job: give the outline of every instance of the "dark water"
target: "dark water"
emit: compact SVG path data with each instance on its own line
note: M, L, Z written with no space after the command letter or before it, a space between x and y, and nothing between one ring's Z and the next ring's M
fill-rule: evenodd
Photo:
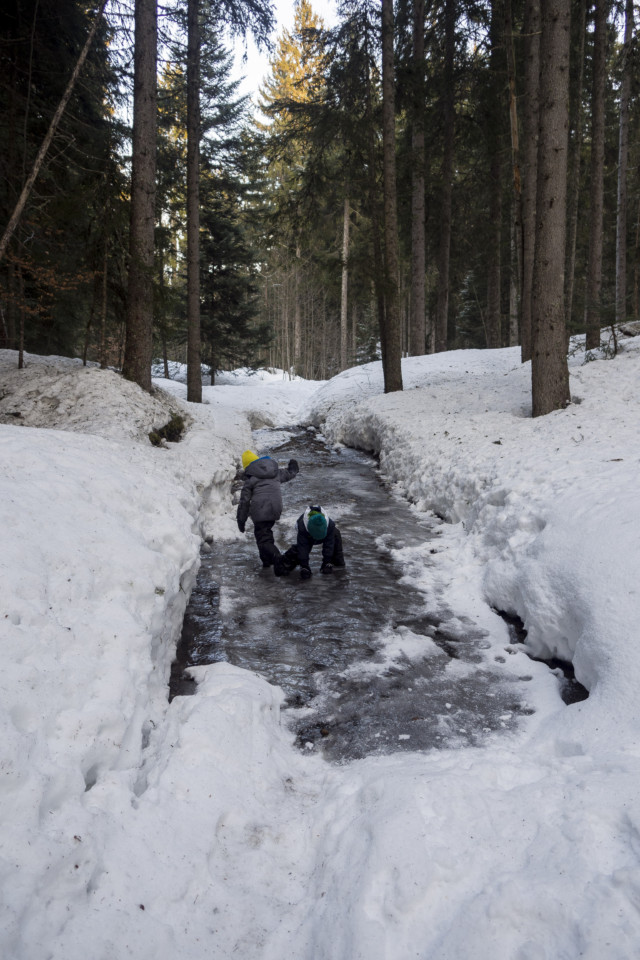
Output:
M512 680L484 652L489 646L485 633L470 623L451 618L451 612L427 609L423 595L401 580L402 570L391 557L391 549L432 540L436 549L441 522L418 513L381 484L374 459L353 450L332 451L309 430L291 431L260 431L254 436L257 451L271 453L284 466L290 457L298 459L301 473L283 488L284 518L276 527L276 541L283 551L295 540L294 522L307 505L320 503L337 522L343 536L346 568L326 577L319 573L320 549L315 547L311 555L312 580L301 581L297 570L288 577L276 578L272 570L262 570L249 521L244 541L213 544L203 563L185 618L183 633L172 675L171 696L187 693L193 689L183 675L185 667L224 660L257 673L285 690L285 720L295 732L301 749L319 749L330 760L348 760L373 754L479 744L491 731L513 729L521 714L531 712L525 705L527 678ZM411 630L411 658L401 655L392 661L385 657L385 640L393 642ZM451 670L454 661L475 666L466 670Z

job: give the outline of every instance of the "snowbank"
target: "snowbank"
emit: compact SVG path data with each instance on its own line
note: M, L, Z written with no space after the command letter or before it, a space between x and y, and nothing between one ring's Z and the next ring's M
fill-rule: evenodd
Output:
M0 353L0 732L0 951L6 960L112 960L120 957L243 960L558 960L630 960L640 945L638 900L640 753L638 738L640 531L636 508L640 437L640 344L628 338L616 360L571 358L572 406L535 422L529 418L528 374L514 351L468 351L404 361L405 392L383 397L379 364L356 368L321 386L258 378L203 389L203 405L186 404L184 384L168 380L150 397L108 372L53 358L29 358L26 371L15 371L15 354ZM256 676L223 663L197 669L198 694L167 703L168 668L203 536L237 537L228 489L242 450L253 443L249 427L300 421L309 416L335 444L349 443L379 452L383 471L400 494L448 519L434 555L429 544L394 551L405 573L432 600L490 631L509 668L529 679L537 710L516 733L490 739L485 747L377 757L336 767L296 751L279 718L281 693ZM492 606L517 614L526 622L528 652L570 657L591 696L567 708L542 678L549 672L510 640ZM176 408L189 419L182 442L154 449L146 436Z
M231 511L229 488L236 471L238 453L251 439L245 417L182 404L159 389L152 397L114 373L55 358L27 357L26 370L16 370L16 355L4 350L0 355L0 524L4 535L0 563L0 632L3 667L0 679L0 726L3 736L0 818L4 824L2 854L2 926L6 957L18 953L44 922L41 902L31 902L29 875L38 877L39 896L46 900L75 856L75 830L62 829L87 792L110 778L135 796L142 756L152 730L162 722L167 709L168 675L187 600L198 569L201 537L213 533L212 519ZM148 432L163 425L179 409L189 425L183 442L153 448ZM94 843L108 842L104 824L92 834Z

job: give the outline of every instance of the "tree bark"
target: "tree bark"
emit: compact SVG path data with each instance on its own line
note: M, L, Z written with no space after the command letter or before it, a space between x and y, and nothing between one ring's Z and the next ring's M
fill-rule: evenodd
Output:
M108 254L109 250L108 239L105 228L102 271L101 296L100 333L100 365L101 369L106 369L107 365L107 350L106 333L107 317L108 295Z
M289 368L289 373L295 376L301 374L302 358L302 314L300 288L300 277L301 247L298 240L296 247L296 259L294 267L294 319L293 342L293 369Z
M522 279L522 192L520 162L519 130L516 88L516 70L513 31L512 0L505 0L505 39L509 88L509 109L511 140L513 196L511 223L511 239L509 313L509 346L518 344L518 305Z
M368 129L368 157L367 188L371 225L372 247L374 266L374 285L377 317L380 334L380 344L383 367L384 367L386 346L384 334L385 324L385 305L383 275L384 269L381 238L381 230L378 200L378 187L376 177L377 162L376 151L376 130L372 99L371 79L367 61L367 72L366 113Z
M627 250L627 178L629 143L629 105L631 94L631 80L630 57L634 25L634 13L633 0L626 0L625 11L625 25L620 102L618 164L617 210L616 231L616 290L615 294L616 308L615 315L617 324L623 322L627 315L627 274L626 270Z
M496 144L491 159L489 181L489 213L490 217L489 228L489 253L487 269L487 313L486 328L487 348L498 348L502 346L501 319L501 252L502 230L502 165L498 147Z
M187 18L188 23L187 76L187 401L202 403L201 328L200 307L200 206L199 202L200 156L199 150L201 133L199 92L200 88L200 39L199 0L188 0Z
M345 195L343 207L343 229L342 262L341 307L340 342L340 362L341 370L345 370L348 365L348 272L350 213L349 197Z
M384 393L402 390L401 353L402 349L398 283L399 265L396 185L394 42L393 0L382 0L382 75L383 97L383 150L384 198L385 274L385 319L383 336L386 346L383 355Z
M153 303L154 214L156 158L157 95L156 63L157 59L157 15L156 0L136 0L135 10L134 97L130 224L130 257L128 287L126 335L123 369L123 375L147 391L151 390Z
M444 132L443 155L441 171L441 187L440 232L438 254L438 273L434 348L437 353L448 349L448 328L452 215L454 156L455 114L454 62L455 56L455 0L446 0L444 13L445 21L445 49L443 105Z
M564 295L564 263L566 232L566 213L569 87L570 29L571 0L541 0L540 88L540 114L537 174L535 253L532 292L532 414L536 417L565 407L570 399L565 330Z
M424 0L414 0L413 11L413 64L414 76L412 136L411 277L411 291L408 353L414 357L425 353L425 137L424 114L425 109L424 56L424 17L425 5Z
M600 328L602 324L601 304L604 185L605 114L604 105L606 59L607 0L595 0L594 7L595 14L594 35L591 154L589 242L587 277L586 332L586 350L595 349L600 346Z
M538 133L539 123L540 23L540 0L525 0L524 23L524 92L522 165L523 171L522 206L522 280L520 322L521 358L523 363L531 359L532 323L531 313L532 305L532 282L535 246L537 170Z
M487 288L486 342L488 348L497 348L502 346L501 322L501 253L502 231L502 133L503 113L502 106L499 53L503 36L503 19L500 15L500 5L504 0L492 0L491 9L490 41L491 45L490 66L492 76L489 93L490 100L487 106L487 118L488 122L487 137L489 156L489 202Z
M570 100L570 127L573 131L573 136L570 140L569 155L567 218L567 241L565 279L565 310L567 326L571 323L573 308L573 297L575 282L575 269L577 238L578 213L580 190L580 174L583 137L583 90L587 0L579 0L580 15L577 28L573 30L574 37L577 31L578 41L575 57L577 71L571 87L572 93Z

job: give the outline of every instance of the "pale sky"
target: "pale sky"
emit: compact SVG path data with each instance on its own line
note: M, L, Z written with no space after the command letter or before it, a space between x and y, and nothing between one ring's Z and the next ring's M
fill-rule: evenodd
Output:
M252 40L248 38L247 45L248 60L243 64L244 43L237 43L235 47L236 53L236 74L245 78L240 89L241 94L257 94L258 88L269 71L268 56L265 52L258 52ZM294 21L294 0L274 0L277 25L272 37L274 44L283 29L292 29ZM311 0L312 9L323 19L325 26L332 26L336 21L336 5L335 0Z

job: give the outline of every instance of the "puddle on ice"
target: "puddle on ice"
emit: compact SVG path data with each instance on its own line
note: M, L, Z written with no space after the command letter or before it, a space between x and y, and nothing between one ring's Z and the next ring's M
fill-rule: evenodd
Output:
M283 579L262 568L251 532L243 541L214 545L204 557L186 615L171 682L171 696L192 692L194 685L184 678L185 667L225 660L259 674L285 691L285 716L301 749L320 749L328 760L343 761L373 754L480 744L493 731L514 729L521 715L532 712L526 705L526 686L485 657L486 635L471 623L462 624L449 615L425 610L424 597L400 578L403 572L390 555L392 549L438 539L441 521L421 516L387 490L379 480L374 460L348 448L334 452L308 431L258 431L254 435L258 451L271 453L282 463L296 457L302 473L283 488L284 518L276 527L276 541L283 550L295 540L295 520L310 502L323 504L342 530L347 568L327 576L319 575L320 549L312 551L313 579L302 582L297 571Z

